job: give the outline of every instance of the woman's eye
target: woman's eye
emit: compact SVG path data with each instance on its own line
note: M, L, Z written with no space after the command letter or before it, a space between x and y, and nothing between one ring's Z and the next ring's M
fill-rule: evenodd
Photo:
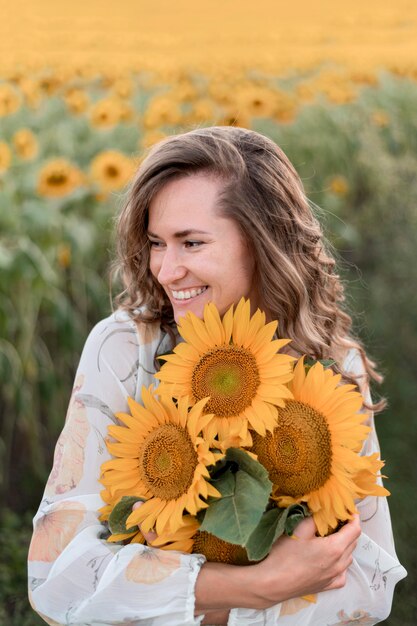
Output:
M152 240L148 239L150 247L155 248L159 248L163 246L163 243L159 241L155 240Z
M191 248L195 248L200 246L204 243L200 241L186 241L185 244L186 247Z

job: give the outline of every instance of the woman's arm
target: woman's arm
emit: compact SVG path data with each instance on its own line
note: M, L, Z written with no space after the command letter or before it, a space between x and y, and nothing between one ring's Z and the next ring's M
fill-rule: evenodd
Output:
M98 481L102 462L110 458L105 443L108 425L115 421L114 412L127 411L127 396L139 397L141 386L152 382L153 356L160 337L159 330L153 326L139 331L133 323L125 318L118 320L113 316L95 326L87 341L80 362L64 429L56 446L54 464L39 510L34 520L34 532L29 554L29 595L33 608L50 623L78 625L91 623L110 624L142 623L148 626L177 626L200 624L201 618L194 618L194 585L204 558L200 556L158 550L135 544L123 546L109 543L101 538L105 528L99 520L98 509L104 505L100 495L102 487Z

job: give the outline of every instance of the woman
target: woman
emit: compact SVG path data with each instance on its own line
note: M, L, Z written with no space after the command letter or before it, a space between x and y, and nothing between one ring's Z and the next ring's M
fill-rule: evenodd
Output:
M378 378L361 345L349 335L351 319L340 307L344 294L331 257L325 251L321 230L311 211L298 176L281 150L265 136L241 128L217 127L197 130L157 143L140 167L118 224L118 270L126 288L117 299L118 311L94 327L84 347L65 426L56 448L54 464L37 517L29 557L31 603L50 624L130 624L175 626L196 624L271 625L375 624L389 615L394 585L406 575L395 554L386 499L370 497L357 504L360 514L334 534L325 538L316 537L313 520L305 520L297 529L298 541L280 537L264 562L246 567L206 562L202 555L169 553L135 544L125 546L106 543L101 537L104 530L97 517L101 506L100 466L109 456L103 443L115 412L126 411L128 395L139 399L141 387L154 381L155 356L171 349L178 337L175 324L188 310L201 317L205 303L214 302L222 314L243 296L267 313L268 318L278 320L280 336L292 338L291 351L296 357L305 353L317 359L332 357L347 380L355 380L364 395L364 407L373 408L367 381ZM372 430L362 452L367 455L379 449L371 417ZM313 593L318 595L315 604L296 598Z

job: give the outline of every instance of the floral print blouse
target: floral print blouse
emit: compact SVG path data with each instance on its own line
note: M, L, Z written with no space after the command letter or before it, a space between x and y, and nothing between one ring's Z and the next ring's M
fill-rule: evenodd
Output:
M153 382L155 350L162 354L170 349L169 337L161 333L159 326L136 323L124 312L118 311L96 325L87 339L79 365L64 427L56 445L53 467L38 511L34 519L34 531L29 553L29 596L32 606L48 624L79 626L120 625L129 626L190 626L200 624L203 617L194 617L194 588L199 571L206 559L201 555L158 550L138 544L122 545L108 543L103 537L104 526L98 519L98 509L103 505L99 480L101 464L110 457L105 444L108 425L116 422L115 413L126 411L129 395L139 401L142 386ZM385 498L368 497L358 504L363 529L344 588L318 594L316 603L294 598L265 610L235 608L230 611L228 626L310 626L373 625L385 619L390 611L395 584L407 574L395 555L389 512ZM344 366L350 371L359 373L362 369L360 356L352 350ZM373 428L362 452L369 454L379 450L375 429Z

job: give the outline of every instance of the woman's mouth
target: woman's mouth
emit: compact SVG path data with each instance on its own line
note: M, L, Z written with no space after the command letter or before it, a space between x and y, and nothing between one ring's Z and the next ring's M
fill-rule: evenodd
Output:
M180 300L184 301L192 299L200 295L207 290L208 286L205 286L200 288L195 289L195 288L188 290L171 290L172 295L175 300Z

